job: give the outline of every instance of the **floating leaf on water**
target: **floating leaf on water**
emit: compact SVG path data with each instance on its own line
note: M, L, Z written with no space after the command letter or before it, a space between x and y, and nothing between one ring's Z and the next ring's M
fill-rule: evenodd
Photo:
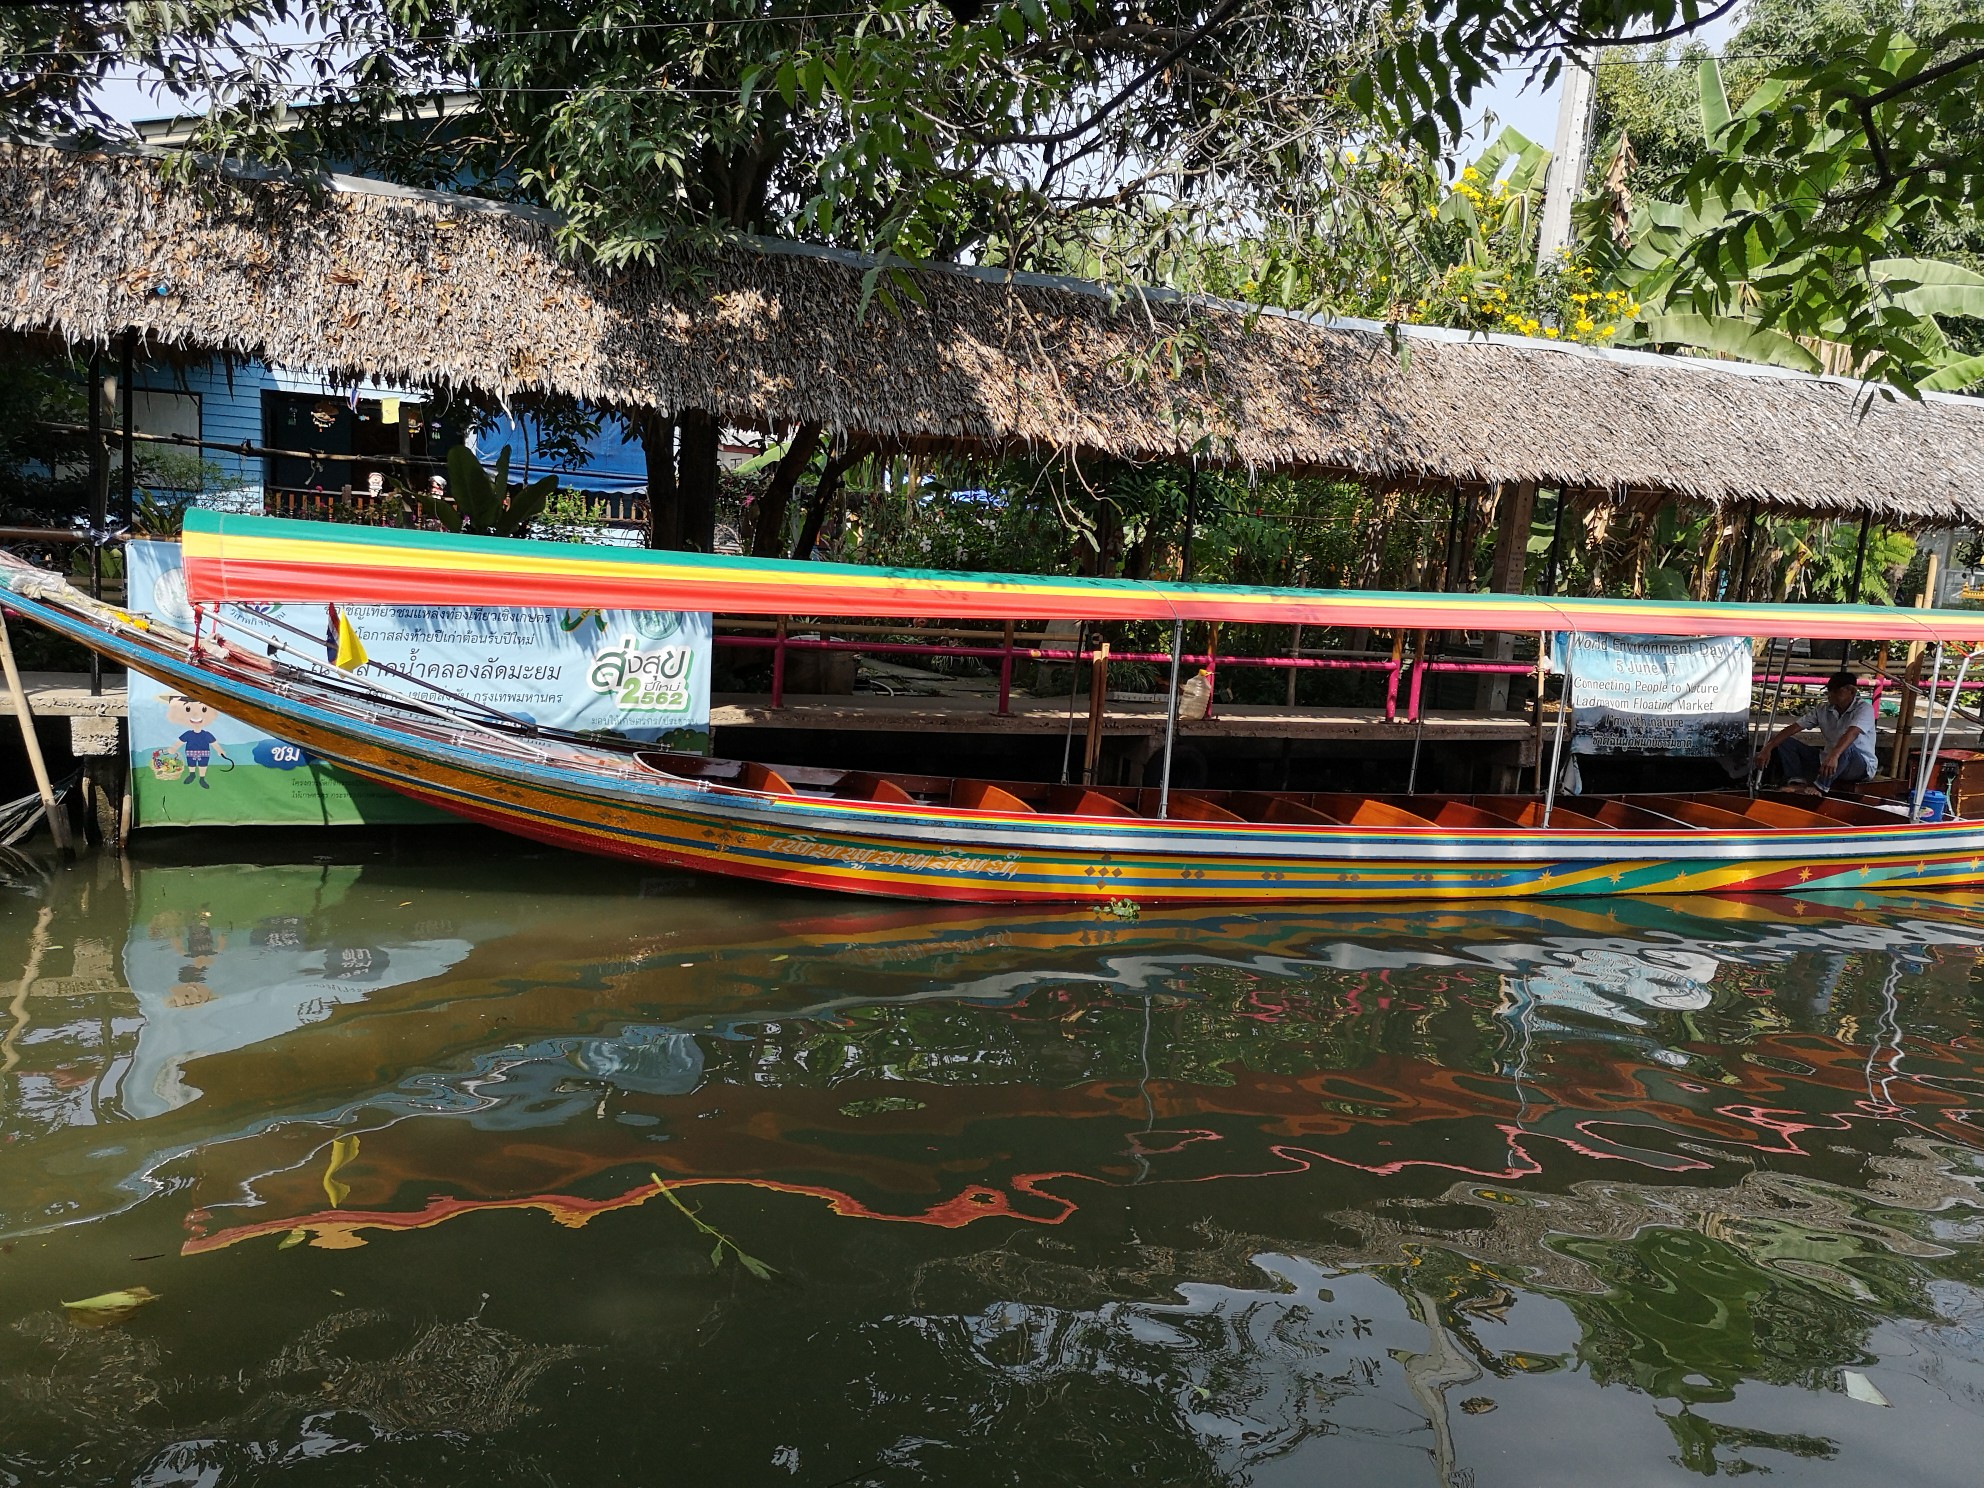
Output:
M355 1135L335 1139L331 1145L331 1154L323 1179L323 1188L333 1208L341 1207L349 1193L349 1185L335 1178L339 1170L355 1159L360 1148L360 1139Z
M277 1249L284 1250L302 1244L309 1238L309 1232L301 1227L290 1230L279 1243Z
M1852 1399L1861 1402L1884 1407L1890 1406L1891 1402L1865 1374L1852 1370L1841 1370L1846 1394Z
M771 962L782 962L791 958L786 952L770 957Z
M1496 1409L1496 1402L1486 1397L1477 1396L1469 1398L1461 1402L1461 1409L1466 1413L1472 1415L1484 1414Z
M66 1301L62 1303L73 1323L87 1327L105 1327L124 1321L143 1306L158 1299L158 1295L142 1285L126 1289L109 1292L78 1301Z
M856 1118L891 1112L920 1110L925 1109L925 1103L906 1096L886 1096L848 1102L838 1108L840 1115Z
M720 1269L724 1252L727 1248L752 1275L762 1280L768 1280L776 1272L774 1268L743 1251L732 1239L706 1222L678 1196L671 1184L651 1172L651 1178L661 1196L688 1219L698 1231L714 1240L711 1258L713 1268Z

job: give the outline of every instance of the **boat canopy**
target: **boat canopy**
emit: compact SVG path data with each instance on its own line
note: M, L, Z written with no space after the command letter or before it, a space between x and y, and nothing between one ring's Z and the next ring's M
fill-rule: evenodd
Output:
M1803 639L1984 640L1984 612L1851 605L1803 605L1222 586L1154 581L968 573L600 547L221 514L195 509L185 514L183 557L189 599L204 602L584 607L703 611L727 614L1007 620L1189 620L1318 626L1661 635L1731 635Z

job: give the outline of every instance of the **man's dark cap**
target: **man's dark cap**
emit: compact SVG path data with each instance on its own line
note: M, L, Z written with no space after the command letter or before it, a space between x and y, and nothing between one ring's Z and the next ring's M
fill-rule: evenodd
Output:
M1854 674L1844 669L1833 674L1828 680L1826 689L1830 690L1842 687L1858 688L1858 680Z

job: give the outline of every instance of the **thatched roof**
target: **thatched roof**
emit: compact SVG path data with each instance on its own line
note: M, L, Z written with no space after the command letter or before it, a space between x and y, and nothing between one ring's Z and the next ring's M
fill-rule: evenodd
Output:
M922 299L859 311L867 262L831 251L775 243L740 244L690 289L647 270L603 272L562 261L543 213L338 177L316 194L293 182L208 174L195 185L164 185L155 156L0 144L0 329L105 343L133 327L154 347L231 353L328 375L477 389L500 396L556 392L623 409L709 409L729 422L779 428L804 419L897 442L1161 460L1201 456L1222 465L1456 485L1526 480L1573 490L1729 502L1921 522L1984 521L1984 400L1933 396L1918 404L1870 399L1858 384L1732 364L1409 328L1402 359L1384 328L1163 295L1130 297L1079 281L948 268L915 272Z

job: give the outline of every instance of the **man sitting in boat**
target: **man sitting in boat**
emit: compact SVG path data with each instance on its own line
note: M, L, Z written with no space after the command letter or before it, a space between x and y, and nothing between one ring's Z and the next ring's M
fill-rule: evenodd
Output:
M1857 679L1844 669L1828 679L1825 701L1790 723L1764 744L1758 758L1759 770L1768 766L1774 754L1779 758L1785 780L1810 782L1823 792L1870 779L1878 766L1875 751L1875 715L1871 701L1859 695ZM1821 733L1823 748L1796 737L1815 727Z

